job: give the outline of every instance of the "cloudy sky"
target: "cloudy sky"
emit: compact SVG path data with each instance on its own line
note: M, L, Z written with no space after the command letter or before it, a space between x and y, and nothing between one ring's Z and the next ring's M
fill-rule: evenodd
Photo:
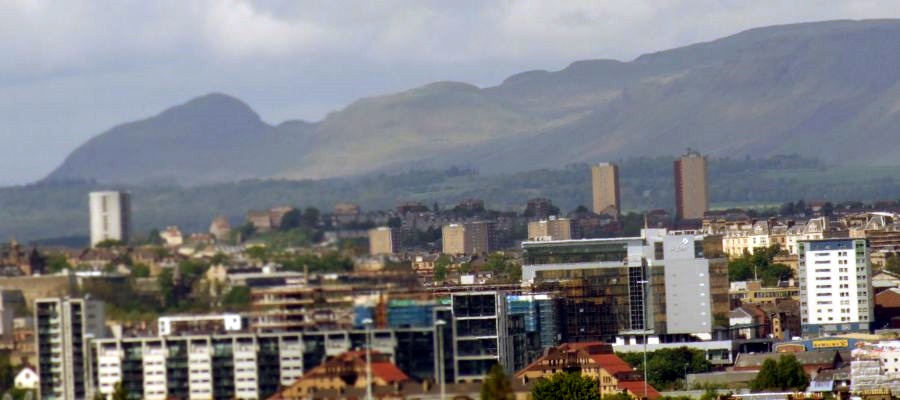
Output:
M223 92L244 99L270 124L292 119L316 120L360 97L388 93L439 80L457 80L488 87L509 75L529 69L561 69L574 60L597 58L628 60L644 53L717 38L757 26L834 19L892 18L900 16L900 3L895 0L746 1L742 0L638 0L554 1L522 0L382 1L360 0L286 1L200 0L108 1L0 0L0 185L19 184L38 180L58 165L69 152L89 138L119 123L150 116L165 108L209 92Z

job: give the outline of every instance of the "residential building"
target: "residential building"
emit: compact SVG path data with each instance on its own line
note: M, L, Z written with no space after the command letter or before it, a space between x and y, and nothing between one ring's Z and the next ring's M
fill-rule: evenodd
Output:
M611 345L600 342L584 342L582 343L567 343L548 349L545 354L514 375L517 380L536 380L542 378L549 378L560 372L576 372L599 382L600 395L605 396L625 393L635 399L656 399L662 396L653 386L645 383L642 373L633 368L614 353ZM644 390L646 385L646 394Z
M559 210L549 199L543 198L535 198L527 200L526 208L523 215L528 218L545 219L551 216L559 214Z
M366 335L370 333L373 352L382 355L415 380L435 379L435 332L433 327L424 328L305 332L299 333L237 334L102 339L93 341L96 371L94 385L101 394L108 396L113 392L116 383L120 382L127 392L148 400L175 398L195 400L216 398L265 399L274 394L282 387L291 385L328 359L355 349L365 349Z
M94 246L99 243L108 240L114 240L128 243L131 224L130 196L128 192L112 191L103 191L101 192L90 192L89 198L91 246Z
M159 233L159 236L166 246L171 247L178 247L184 244L184 237L180 229L176 226L169 226L164 230Z
M323 390L332 390L343 391L349 388L360 388L365 389L368 385L374 388L398 385L411 379L393 363L389 354L384 354L373 350L369 354L364 350L353 350L327 359L320 365L307 372L300 378L280 391L276 396L282 399L289 399L304 400L314 393ZM371 362L367 368L367 358L371 358ZM368 378L368 370L371 374L371 383Z
M566 218L561 218L551 217L547 219L528 222L528 239L537 241L546 240L568 240L572 239L572 232L571 221Z
M101 338L105 336L105 324L104 303L95 300L69 298L36 299L34 307L36 326L36 345L38 356L37 373L40 381L38 397L45 400L64 399L87 399L93 396L89 382L92 375L89 341L93 338Z
M868 256L868 251L865 239L824 239L826 240L802 241L798 242L798 258L800 286L802 329L804 336L816 336L834 332L857 331L868 331L874 319L873 311L874 303L871 285L871 267Z
M508 311L505 292L496 291L485 291L481 292L457 292L451 294L452 321L454 341L453 346L456 357L454 368L457 382L483 380L493 365L498 363L504 366L509 374L525 366L526 345L524 319L522 315L510 315Z
M686 154L675 160L673 165L675 186L676 208L677 217L681 219L702 219L709 206L707 159L697 152L689 150Z
M252 210L247 212L246 217L247 222L254 227L257 232L269 232L274 228L269 211Z
M442 252L445 254L460 255L474 255L488 253L495 249L497 237L495 230L495 226L494 222L481 221L477 222L470 222L459 224L452 224L444 225L442 229Z
M388 227L379 227L368 230L370 255L387 255L396 253L400 246L400 230Z
M727 261L721 258L706 259L703 252L704 236L685 232L669 232L659 229L643 230L641 237L536 242L523 242L523 261L522 284L531 286L534 291L557 294L562 300L560 333L564 342L600 341L613 342L618 338L626 342L641 340L643 335L649 334L651 342L665 341L674 337L692 336L698 339L710 339L715 318L726 319L729 311L728 300Z
M592 177L592 187L593 211L597 214L604 214L614 216L618 216L621 211L619 180L618 168L615 164L607 163L599 163L591 167Z
M729 296L733 303L750 304L773 305L782 300L788 299L800 301L800 289L796 282L792 280L781 282L778 285L769 287L762 285L762 281L755 280L749 281L739 281L730 283Z
M229 220L224 216L216 216L212 221L210 225L209 232L210 234L220 241L228 238L231 232L231 226Z

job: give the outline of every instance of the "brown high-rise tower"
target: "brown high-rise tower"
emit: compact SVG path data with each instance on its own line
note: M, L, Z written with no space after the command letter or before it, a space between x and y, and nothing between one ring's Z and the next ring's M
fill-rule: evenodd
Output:
M592 167L593 209L596 214L608 214L614 216L618 216L621 211L620 204L620 195L619 186L618 169L616 165L609 163L600 163Z
M706 158L697 152L689 149L687 153L674 161L675 196L676 200L676 213L679 219L702 219L708 208L708 175Z

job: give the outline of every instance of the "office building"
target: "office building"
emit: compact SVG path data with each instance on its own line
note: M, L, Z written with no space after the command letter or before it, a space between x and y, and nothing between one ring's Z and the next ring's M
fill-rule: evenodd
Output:
M798 265L800 281L801 315L801 328L804 336L811 337L837 332L868 331L874 318L873 313L874 304L871 283L871 266L865 239L824 239L798 242Z
M496 240L495 223L491 222L470 222L462 224L450 224L442 226L442 251L444 254L461 255L474 255L488 253L492 251L496 248Z
M115 240L123 242L128 242L131 222L130 196L127 192L111 191L89 193L90 227L91 245L94 246L98 243L108 240Z
M533 341L532 347L540 351L544 350L559 344L560 337L558 311L560 300L548 294L518 294L516 295L507 295L507 307L509 315L522 315L526 334L533 336L528 339Z
M604 214L614 216L618 216L621 210L618 167L610 163L600 163L591 167L592 177L593 211L597 214Z
M662 229L644 229L641 237L538 242L523 242L524 260L522 279L524 285L531 285L536 292L557 294L562 302L559 316L561 341L567 342L601 341L626 343L641 339L644 334L649 335L651 342L711 338L715 318L726 319L729 311L728 294L727 261L721 258L706 259L703 252L704 236L686 232L668 232Z
M127 392L148 400L161 400L170 398L195 399L230 398L245 399L266 399L282 387L289 386L331 357L336 357L349 351L365 348L367 331L363 330L291 333L206 335L104 339L94 341L96 375L93 383L100 393L107 396L113 392L116 383L120 382ZM375 329L370 331L373 352L382 355L415 380L434 379L434 327L389 330Z
M527 227L528 233L528 239L537 241L548 240L568 240L572 238L572 230L571 221L566 218L561 218L551 217L548 219L529 222Z
M708 174L706 157L690 149L686 154L674 161L674 174L677 217L681 219L702 219L708 208Z
M370 254L373 255L387 255L397 253L399 246L399 229L396 229L388 227L379 227L368 230Z
M105 322L104 306L102 302L84 299L55 298L35 300L36 344L38 356L37 371L40 383L38 397L42 399L84 399L91 398L93 394L89 384L91 375L90 350L89 340L102 337L105 333Z
M505 293L496 291L484 291L482 292L459 292L451 294L452 323L453 327L456 381L482 381L493 365L499 363L505 367L508 375L526 366L527 345L525 335L524 316L520 314L509 314Z

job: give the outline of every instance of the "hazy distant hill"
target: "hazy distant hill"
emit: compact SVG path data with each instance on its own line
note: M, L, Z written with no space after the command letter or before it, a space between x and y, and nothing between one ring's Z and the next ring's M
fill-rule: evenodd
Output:
M316 123L291 122L271 127L242 102L223 95L204 96L168 110L152 118L115 127L81 146L48 178L52 179L95 179L102 182L176 181L186 183L210 183L257 177L320 178L359 174L393 167L467 165L488 172L506 172L643 155L674 155L690 146L714 155L750 156L797 153L836 164L897 165L900 160L900 20L838 21L759 28L711 42L645 55L629 62L606 60L579 61L558 72L532 71L513 75L498 86L482 89L463 83L442 82L391 95L360 100Z

